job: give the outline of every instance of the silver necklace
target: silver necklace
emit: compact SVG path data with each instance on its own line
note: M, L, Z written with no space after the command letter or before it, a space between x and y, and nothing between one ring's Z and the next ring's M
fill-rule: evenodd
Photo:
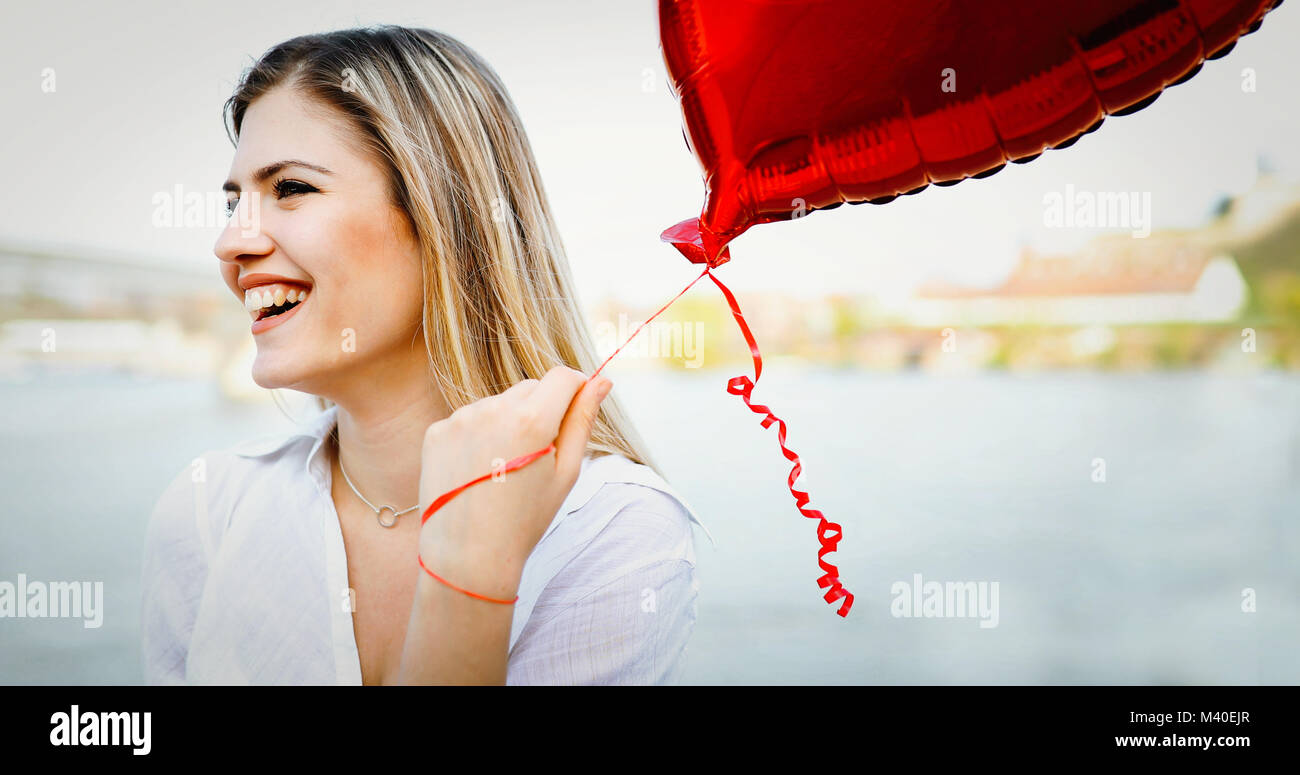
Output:
M399 517L418 508L419 504L399 512L393 506L387 505L376 507L360 493L350 480L343 466L340 453L337 458L340 469L346 482L355 494L369 507L373 510L380 525L386 528L391 528L395 526ZM392 514L391 521L385 521L382 514L385 509Z

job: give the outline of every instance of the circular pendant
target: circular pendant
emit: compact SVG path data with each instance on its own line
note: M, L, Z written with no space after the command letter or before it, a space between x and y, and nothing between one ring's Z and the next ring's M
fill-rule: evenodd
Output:
M384 505L376 512L378 523L386 528L392 528L397 522L397 516L396 511L392 506ZM385 521L383 514L386 509L390 515L389 521Z

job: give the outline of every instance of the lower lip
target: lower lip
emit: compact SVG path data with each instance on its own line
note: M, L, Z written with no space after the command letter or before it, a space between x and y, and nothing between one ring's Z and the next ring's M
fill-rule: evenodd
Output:
M251 334L256 335L264 332L281 324L293 316L305 305L305 301L303 301L293 307L288 311L272 317L262 319L252 322L250 330Z

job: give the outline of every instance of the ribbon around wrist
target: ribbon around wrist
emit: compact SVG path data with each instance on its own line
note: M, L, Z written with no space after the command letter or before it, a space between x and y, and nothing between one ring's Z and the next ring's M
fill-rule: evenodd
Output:
M474 485L493 477L499 471L495 470L463 484L443 494L433 501L422 515L421 520L422 525L439 509L461 492ZM507 462L499 472L502 473L515 470L546 454L555 451L554 442L545 448L528 454L517 457Z
M421 568L436 580L453 589L471 597L489 602L501 604L512 604L518 601L519 598L517 594L513 599L504 599L494 598L478 594L455 585L443 578L437 575L424 564L421 556L417 552L417 559Z

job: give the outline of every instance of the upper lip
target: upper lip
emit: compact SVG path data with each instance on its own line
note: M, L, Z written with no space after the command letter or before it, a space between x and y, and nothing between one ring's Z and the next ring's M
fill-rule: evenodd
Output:
M310 283L292 278L272 274L262 273L252 273L239 278L237 283L242 290L247 290L253 287L275 283L288 283L310 288Z

